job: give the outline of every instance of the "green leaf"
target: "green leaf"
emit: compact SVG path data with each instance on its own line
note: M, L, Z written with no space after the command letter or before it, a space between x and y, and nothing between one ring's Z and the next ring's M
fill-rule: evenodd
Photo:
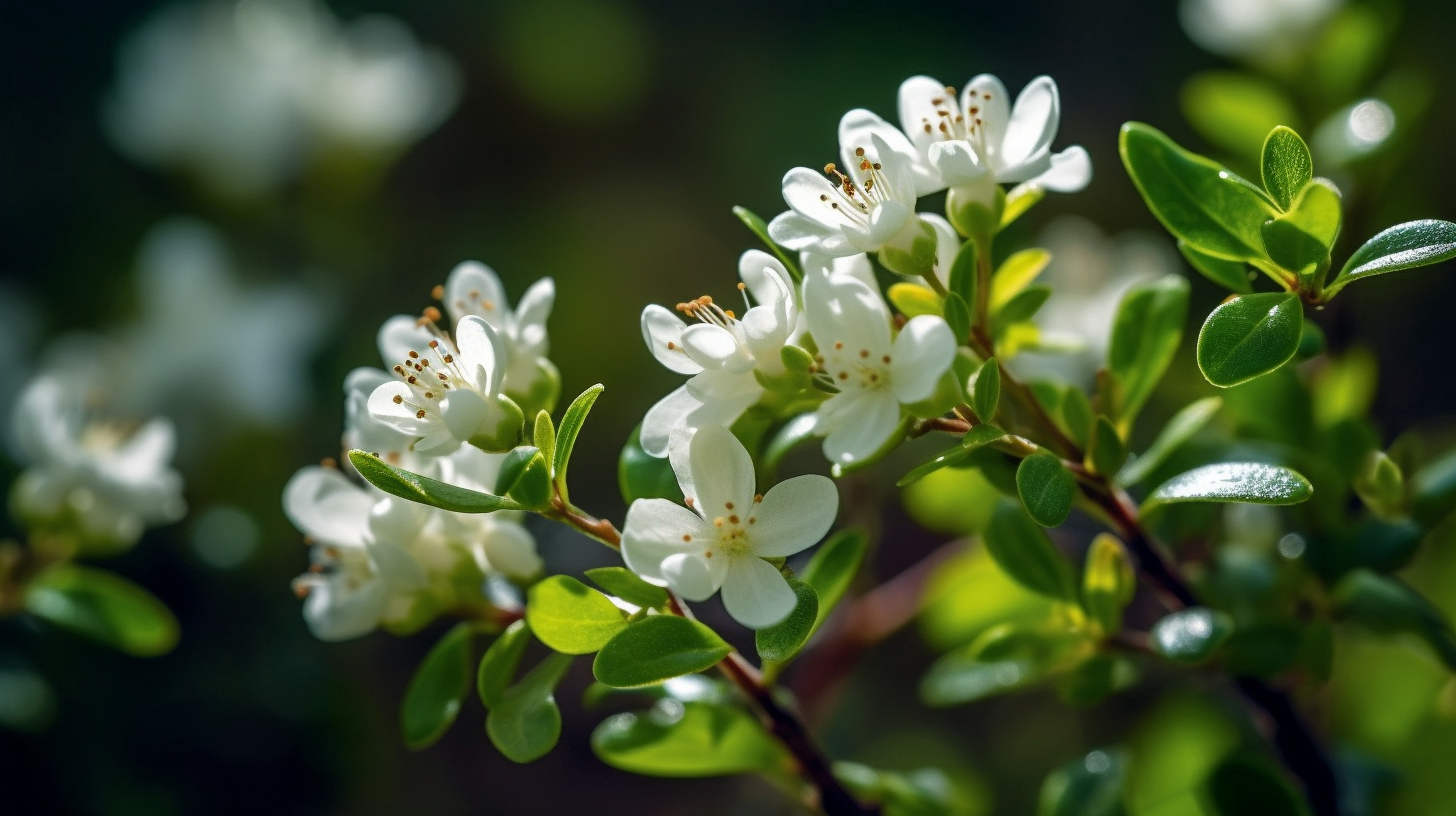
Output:
M1369 240L1351 256L1326 292L1326 297L1331 297L1352 281L1390 272L1434 264L1456 256L1456 223L1432 219L1409 222L1386 229Z
M553 462L554 458L556 435L555 427L549 411L542 410L537 413L534 424L532 438L533 443L541 452L547 463Z
M409 683L401 707L401 727L405 744L412 749L419 750L435 743L455 721L462 702L469 690L471 679L471 647L472 633L470 623L462 622L452 627L428 653Z
M1376 515L1388 520L1396 519L1403 514L1405 494L1405 483L1400 468L1382 451L1373 451L1353 481L1352 486L1361 499Z
M168 653L176 644L180 635L177 620L164 604L142 587L108 571L71 564L60 564L44 571L31 582L25 593L24 606L26 611L51 623L134 656L150 657Z
M605 388L602 384L596 384L581 393L568 407L563 415L557 434L552 469L553 478L559 490L565 494L567 468L575 443L587 416L595 402Z
M1126 445L1113 424L1106 416L1098 415L1093 426L1088 449L1084 458L1084 464L1095 474L1108 475L1116 473L1126 461L1128 453Z
M976 273L976 246L974 241L966 241L958 251L950 269L948 279L948 287L949 291L960 295L966 304L975 303Z
M999 333L1018 323L1031 320L1052 295L1051 287L1038 284L1029 287L1012 297L998 309L992 310L993 328Z
M1428 529L1433 527L1456 507L1456 449L1425 465L1412 476L1410 484L1412 515L1419 524Z
M350 462L365 480L387 493L415 502L454 512L469 513L487 513L502 510L517 510L524 509L520 504L509 498L467 489L409 472L385 463L374 454L352 449L349 453Z
M488 709L499 704L513 677L531 637L529 629L523 620L518 620L507 628L487 649L478 666L476 679L478 696Z
M756 650L764 662L785 663L797 654L812 633L817 621L819 602L815 589L809 583L790 579L789 584L796 596L796 605L785 619L777 624L755 631Z
M622 713L609 718L594 730L591 740L593 750L603 762L618 769L647 776L672 777L704 777L756 772L773 773L787 769L793 762L779 742L770 737L752 716L738 708L704 702L679 702L675 700L661 700L646 714Z
M555 575L538 582L528 592L526 620L532 631L545 645L559 652L575 655L594 653L628 626L624 614L605 595L566 575Z
M993 274L989 305L993 312L998 311L1029 286L1051 261L1051 255L1049 251L1039 248L1031 248L1018 251L1005 259Z
M1117 474L1115 482L1126 487L1139 483L1165 462L1172 453L1194 436L1222 407L1222 399L1218 397L1208 397L1187 405L1171 418L1148 449L1140 456L1127 463Z
M1041 789L1037 816L1125 816L1123 783L1125 758L1119 751L1095 750L1072 760L1048 776Z
M1302 308L1298 296L1292 293L1261 293L1232 297L1214 310L1204 323L1197 340L1197 362L1206 379L1213 385L1226 388L1254 379L1277 369L1294 356L1301 338Z
M728 655L733 650L715 632L699 622L675 616L662 615L646 617L620 632L603 646L594 661L593 672L598 681L611 687L626 688L650 685L675 677L708 669Z
M787 454L798 446L816 438L817 415L811 412L798 415L789 420L770 440L766 446L761 460L764 467L771 470L777 468ZM669 464L666 477L672 478L674 487L676 482ZM681 499L681 489L677 488L677 496Z
M1047 191L1039 185L1023 183L1017 186L1007 193L1004 207L1000 223L1000 229L1004 229L1043 199Z
M561 728L561 715L554 698L554 690L570 666L572 658L561 654L550 654L518 683L503 694L498 705L490 709L486 723L487 734L498 750L509 759L518 763L528 763L540 758L550 751L559 739Z
M1261 155L1261 177L1265 189L1282 209L1288 211L1313 177L1313 163L1309 149L1301 137L1291 128L1281 125L1268 132L1264 142Z
M1229 289L1238 294L1249 293L1253 291L1247 272L1245 262L1228 260L1205 254L1189 246L1186 242L1179 240L1177 244L1179 251L1190 265L1207 279L1218 285Z
M1100 533L1093 541L1087 552L1082 591L1083 605L1089 616L1105 636L1120 632L1123 611L1133 598L1136 588L1136 578L1131 561L1121 541L1107 533Z
M1331 248L1338 236L1342 217L1340 194L1324 178L1309 182L1292 203L1288 211L1265 223L1262 228L1266 251L1270 258L1281 267L1295 273L1302 280L1308 280L1316 273L1328 269Z
M838 531L819 547L801 573L801 580L815 589L817 600L817 610L810 636L821 626L849 588L863 561L868 547L867 537L862 530L851 528Z
M1058 457L1050 454L1038 453L1024 459L1018 467L1016 477L1018 493L1031 518L1043 527L1056 527L1063 523L1069 515L1076 490L1075 480Z
M1115 408L1109 412L1125 433L1172 361L1181 339L1187 314L1189 286L1182 276L1170 275L1154 281L1133 287L1123 298L1114 321L1108 351L1108 368L1116 384Z
M993 425L980 424L971 428L962 439L962 443L943 452L931 460L911 470L897 482L897 486L905 486L943 468L951 466L969 458L983 447L1004 437L1006 433Z
M964 342L970 337L972 321L969 308L963 298L955 292L951 292L946 298L944 304L944 317L959 345Z
M1184 150L1159 131L1134 121L1123 126L1120 139L1120 151L1124 164L1148 207L1173 235L1203 253L1230 260L1249 261L1264 259L1261 225L1277 213L1258 188L1213 161Z
M938 316L942 314L942 308L939 296L931 289L920 284L903 282L893 283L886 291L886 296L899 312L910 318L923 315L931 315Z
M664 608L668 602L667 591L642 579L630 570L623 567L602 567L585 570L585 575L608 593L637 606L647 608Z
M618 462L618 481L624 502L630 505L635 500L645 498L666 498L678 500L682 499L682 492L668 458L651 456L640 445L640 424L634 430L622 449Z
M741 206L734 206L732 212L746 227L768 247L784 266L795 282L803 281L803 274L796 261L788 256L779 245L772 241L768 234L767 225L762 218L746 208Z
M1353 621L1379 633L1410 633L1425 640L1449 669L1456 672L1456 637L1450 624L1436 607L1414 590L1396 579L1379 575L1364 569L1354 570L1337 584L1331 594L1338 617Z
M1161 485L1142 503L1144 514L1157 505L1186 502L1230 502L1275 505L1290 505L1304 502L1312 496L1313 488L1303 476L1288 468L1260 463L1243 463L1231 462L1203 466L1176 476Z
M1258 151L1270 129L1278 125L1297 125L1299 120L1293 104L1276 85L1251 73L1227 71L1210 71L1195 75L1184 84L1180 94L1180 103L1186 118L1208 141L1251 163L1258 159Z
M971 395L971 406L977 417L982 423L993 423L999 402L1001 381L999 363L992 357L987 359L972 377L967 387Z
M1224 613L1204 607L1190 607L1164 617L1155 623L1149 633L1152 648L1155 652L1176 662L1193 664L1202 662L1210 658L1217 649L1233 633L1233 621Z
M505 454L502 459L496 485L496 492L509 497L528 509L539 510L549 507L551 496L551 479L548 462L540 450L533 446L518 446Z
M1284 814L1288 816L1308 816L1309 812L1304 800L1276 768L1266 760L1248 754L1236 754L1223 760L1211 773L1207 785L1215 816L1243 816L1254 813Z
M985 546L997 565L1010 577L1026 588L1053 599L1075 602L1076 596L1070 568L1047 536L1017 504L1005 500L999 501L984 535Z

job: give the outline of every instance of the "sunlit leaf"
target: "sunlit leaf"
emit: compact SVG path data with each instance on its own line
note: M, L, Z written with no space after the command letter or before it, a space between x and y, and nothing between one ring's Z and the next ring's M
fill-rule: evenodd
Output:
M617 634L601 648L593 664L593 671L597 680L605 685L622 688L650 685L674 677L705 670L716 664L732 651L731 647L708 627L696 621L669 615L648 617L631 625Z
M756 772L773 772L788 769L792 761L780 743L770 737L753 717L740 709L727 705L666 699L658 701L646 714L624 713L608 718L594 731L591 740L593 750L602 761L618 769L648 776L675 777L703 777Z
M1144 502L1142 508L1144 513L1158 505L1183 502L1237 502L1276 505L1298 504L1307 500L1314 494L1308 479L1288 468L1260 463L1242 463L1232 462L1203 466L1176 476L1159 486Z
M515 510L524 509L520 504L509 498L463 488L423 476L389 465L373 454L357 450L349 451L349 460L364 479L385 492L412 501L455 512L468 513L487 513L499 510Z
M528 593L526 621L537 638L554 650L567 654L588 654L596 651L628 626L624 614L605 595L566 575L554 575L532 586Z
M554 690L570 666L572 657L553 653L501 696L498 704L490 709L486 723L487 735L500 752L513 762L528 763L542 757L555 746L561 731L561 715L554 698Z
M1294 356L1300 342L1303 311L1298 296L1292 293L1262 293L1232 297L1210 313L1200 332L1197 344L1197 363L1208 382L1220 387L1230 387L1266 374L1280 367Z

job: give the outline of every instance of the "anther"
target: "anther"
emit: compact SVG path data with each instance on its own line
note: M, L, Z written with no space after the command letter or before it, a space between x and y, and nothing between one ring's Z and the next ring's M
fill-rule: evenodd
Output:
M692 536L689 534L684 534L681 539L685 542L689 542L692 540Z
M450 364L454 362L453 355L447 354L443 356L443 360L446 364Z
M731 524L735 524L735 525L740 523L740 518L735 514L729 516L728 520Z
M419 358L419 353L411 349L408 353L408 357L412 360Z
M392 399L393 404L402 404L403 400L402 395L395 395Z
M423 316L427 319L433 322L438 322L442 319L442 315L439 309L433 306L429 306L424 309Z
M416 414L417 419L423 419L426 415L426 411L423 409L419 409Z
M443 300L445 293L444 285L436 284L431 291L431 297L436 300Z

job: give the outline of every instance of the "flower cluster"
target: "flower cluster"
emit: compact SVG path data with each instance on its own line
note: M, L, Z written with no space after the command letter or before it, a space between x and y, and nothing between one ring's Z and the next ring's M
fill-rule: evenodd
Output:
M512 312L496 273L479 262L461 263L435 292L451 318L452 331L442 327L444 313L429 307L422 317L394 316L377 333L384 369L357 368L347 377L345 447L376 453L388 463L470 490L493 492L502 456L520 440L525 411L551 410L559 390L559 377L549 359L545 324L555 296L550 278L535 283ZM516 513L464 514L430 508L403 501L355 481L336 468L314 466L298 471L285 490L285 512L312 544L312 567L293 584L305 601L304 615L315 636L330 641L361 636L381 625L404 632L419 628L444 611L470 616L488 607L519 602L501 593L501 578L525 581L542 572L534 540Z

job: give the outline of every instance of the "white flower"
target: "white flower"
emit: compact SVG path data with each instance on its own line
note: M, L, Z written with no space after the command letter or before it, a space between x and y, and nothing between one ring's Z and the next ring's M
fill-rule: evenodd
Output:
M833 463L846 464L866 459L891 438L901 420L901 405L927 400L954 358L957 342L947 323L939 316L923 315L911 319L891 341L890 314L876 291L852 276L816 273L806 279L804 297L809 329L819 350L818 367L840 391L818 408L817 427L827 434L823 452Z
M502 396L507 349L493 328L484 319L471 315L458 322L452 341L428 317L417 322L401 317L391 318L380 331L379 343L387 359L401 360L392 367L396 379L375 387L368 400L368 410L376 419L417 440L412 449L418 453L446 454L467 443L498 450L512 446L521 425L521 411Z
M790 170L783 179L783 195L790 210L774 218L768 228L771 239L789 249L836 257L864 252L876 253L889 246L908 250L915 241L923 237L923 228L915 215L916 185L907 157L893 151L880 133L868 133L865 141L841 140L844 170L833 164L826 165L823 175L804 166Z
M841 143L877 138L907 165L920 195L950 188L975 189L978 200L983 200L995 184L1024 182L1058 192L1074 192L1084 188L1091 178L1090 159L1082 146L1074 146L1054 155L1049 149L1060 121L1058 88L1048 76L1037 77L1021 92L1012 108L1005 86L993 75L983 74L971 79L958 100L955 90L927 76L914 76L901 84L898 107L902 133L868 110L855 110L845 114L840 123Z
M748 250L739 259L740 287L757 305L750 306L740 318L705 296L676 306L678 311L699 321L689 326L667 309L654 303L644 309L641 320L643 338L652 354L671 371L692 376L689 382L658 402L644 417L640 441L649 455L666 456L670 437L680 429L731 425L744 411L759 401L766 391L753 371L772 377L785 373L780 352L795 329L798 317L792 280L779 260L759 250Z
M28 465L13 486L12 503L23 517L46 523L61 521L64 515L72 513L84 536L115 546L129 546L138 539L144 527L177 521L185 512L180 474L169 466L176 445L172 423L157 417L134 429L98 421L89 415L88 400L94 398L78 371L67 375L45 374L31 381L22 391L14 410L13 423L18 448Z
M481 318L491 325L505 345L508 365L504 375L504 389L513 394L526 395L540 376L557 377L554 367L548 359L549 345L546 323L555 300L554 281L550 277L539 280L530 287L512 313L499 278L490 267L475 261L465 261L456 266L447 279L442 292L443 304L454 323L471 314Z
M665 499L636 500L628 510L622 536L622 553L627 566L647 580L667 587L691 601L705 600L721 588L726 609L733 618L749 628L760 629L781 621L795 607L795 595L780 572L763 558L786 557L812 546L828 531L837 514L837 491L831 480L819 475L796 476L773 487L766 495L756 494L753 462L745 449L726 428L705 427L692 434L683 460L673 462L690 510Z
M385 621L405 616L414 596L426 587L425 568L396 541L412 539L418 530L423 509L392 498L378 499L378 494L351 482L338 470L314 466L297 471L284 490L284 510L293 524L311 540L311 570L293 581L294 590L305 599L304 617L315 637L330 642L364 636Z

